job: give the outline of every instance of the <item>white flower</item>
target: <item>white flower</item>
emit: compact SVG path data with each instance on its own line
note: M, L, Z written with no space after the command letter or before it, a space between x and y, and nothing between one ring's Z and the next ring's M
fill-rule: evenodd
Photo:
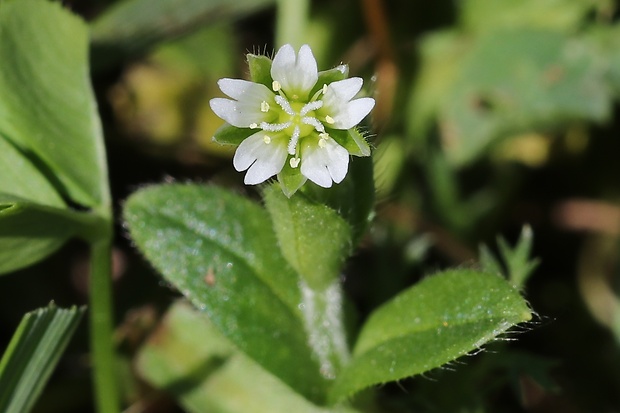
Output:
M308 179L323 187L330 187L333 182L340 183L348 172L349 152L329 134L336 130L348 130L355 127L374 107L374 98L353 98L360 92L363 82L361 78L353 78L335 81L329 84L317 85L319 74L316 61L309 46L303 45L296 56L292 45L285 45L279 49L273 60L270 72L272 80L271 89L262 84L238 79L221 79L218 83L221 90L230 98L216 98L211 100L210 105L215 114L234 127L255 129L259 131L244 139L237 149L233 161L234 168L239 171L247 170L245 184L258 184L283 171L286 163L294 170L299 169L304 180Z

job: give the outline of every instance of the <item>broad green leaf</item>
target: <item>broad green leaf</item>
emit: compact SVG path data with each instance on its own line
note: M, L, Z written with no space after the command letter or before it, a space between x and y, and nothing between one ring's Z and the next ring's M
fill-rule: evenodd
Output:
M553 127L577 120L604 121L610 114L611 90L607 84L605 65L600 64L600 58L584 39L570 37L551 30L515 29L489 33L481 36L461 66L459 77L448 94L444 99L440 113L440 122L443 126L443 140L448 156L455 165L462 165L471 162L483 154L485 150L500 139L519 132Z
M44 258L62 246L69 238L81 234L85 228L93 228L92 226L97 219L94 215L37 204L13 196L0 193L0 274L5 274L30 265Z
M186 34L208 24L238 19L271 5L275 0L238 0L233 2L226 0L125 0L117 3L92 23L93 60L95 69L105 69L121 60L139 55L161 42Z
M312 404L237 350L216 330L207 317L183 303L176 303L167 313L162 323L142 348L138 356L137 365L140 375L157 388L164 389L178 399L185 410L192 413L265 413L284 412L307 413L329 413L324 409ZM348 409L339 408L328 412L340 413L354 412Z
M266 210L244 198L219 188L196 185L166 185L145 188L132 195L126 203L124 215L132 239L163 277L180 291L198 308L204 311L216 327L240 349L291 387L312 401L321 402L325 397L326 380L321 376L317 362L312 358L302 319L302 314L298 306L302 302L298 286L298 276L281 255Z
M68 309L62 309L51 304L46 308L42 308L26 314L23 318L0 362L0 410L4 413L26 413L31 409L46 383L76 328L84 311L75 307Z
M341 400L369 386L397 380L425 372L478 349L484 344L505 332L512 326L530 319L532 314L525 301L514 288L500 276L468 270L451 270L427 278L399 295L375 311L363 327L354 349L353 359L337 379L330 395L332 401Z
M65 207L65 204L54 188L36 166L21 152L10 143L0 136L0 193L11 195L45 205L55 206L60 208Z
M325 289L338 279L342 269L342 265L351 250L351 228L334 210L322 204L317 203L300 193L288 198L277 185L271 185L264 190L264 200L270 215L278 242L283 255L288 262L313 290L321 291Z
M0 6L0 60L11 64L3 64L0 71L0 135L7 139L32 159L36 158L47 175L58 181L57 189L65 196L75 202L90 207L102 204L107 192L105 155L96 105L89 81L88 58L88 28L81 20L62 8L62 4L41 0L4 0Z

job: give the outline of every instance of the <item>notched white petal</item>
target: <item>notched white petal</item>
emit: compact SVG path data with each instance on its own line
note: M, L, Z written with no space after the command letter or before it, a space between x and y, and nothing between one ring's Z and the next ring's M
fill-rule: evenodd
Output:
M288 44L280 48L274 57L271 69L271 75L274 80L279 83L285 93L289 94L289 97L299 93L307 94L315 84L318 78L318 70L316 61L308 45L302 46L297 57L292 46Z
M335 112L333 116L334 121L333 126L336 129L341 129L343 130L352 128L359 124L363 118L367 116L375 105L374 99L370 98L359 98L361 99L356 99L340 107Z
M304 145L302 153L301 173L309 179L321 187L328 188L332 186L332 182L340 183L346 175L348 170L349 156L348 151L341 146L332 139L325 139L320 147L316 142Z
M282 169L287 158L286 145L286 141L279 137L275 138L266 134L261 131L245 139L238 147L233 158L233 165L237 171L241 171L248 170L244 179L245 184L252 185L258 184L279 173Z
M360 77L355 77L334 82L328 85L325 95L323 99L327 105L338 102L348 102L360 91L364 81Z

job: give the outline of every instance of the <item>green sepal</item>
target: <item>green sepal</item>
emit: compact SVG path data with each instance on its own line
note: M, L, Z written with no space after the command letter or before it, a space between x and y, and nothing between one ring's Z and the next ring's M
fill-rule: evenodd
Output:
M363 135L355 128L347 130L327 129L328 134L339 144L345 148L351 155L364 157L366 156L370 156L371 150L369 145Z
M305 176L301 174L300 168L292 168L287 160L284 166L280 173L277 175L280 186L285 196L289 198L299 190L304 184L308 180Z
M250 78L253 82L262 84L266 86L271 90L273 80L271 76L271 70L272 60L263 55L247 54L247 60L250 73Z
M231 125L227 123L225 123L214 133L213 140L220 144L238 145L244 140L258 131L248 128L238 128Z
M328 70L318 72L318 79L315 85L311 91L309 96L312 96L324 86L322 85L328 85L333 82L343 80L348 77L349 70L348 65L343 64Z

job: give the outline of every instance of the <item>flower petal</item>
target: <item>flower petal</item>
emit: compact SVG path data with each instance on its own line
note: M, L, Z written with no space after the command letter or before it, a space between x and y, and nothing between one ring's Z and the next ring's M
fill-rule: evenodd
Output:
M346 175L348 170L349 156L348 151L341 146L332 139L326 139L324 148L317 145L317 141L313 141L304 145L302 152L301 173L309 179L321 187L328 188L332 186L332 182L340 183Z
M224 94L236 100L251 101L259 103L263 101L272 101L274 96L273 92L268 89L265 85L241 79L237 79L223 78L218 81L218 85Z
M349 129L359 124L362 119L371 111L375 104L374 98L361 98L348 102L346 105L339 107L337 111L332 112L332 117L334 122L331 127L344 130Z
M215 98L210 100L210 107L217 116L233 126L241 128L247 128L254 123L258 124L271 120L269 114L265 113L260 110L260 101L257 105L246 102L238 101L222 98Z
M332 103L337 104L347 102L349 101L360 91L364 81L360 77L355 77L330 83L327 88L327 90L323 98L324 104L330 107Z
M254 185L263 182L281 171L288 156L286 148L286 138L281 136L270 136L270 143L266 143L265 139L266 133L262 131L248 137L240 144L235 153L233 160L233 165L237 171L248 170L244 179L245 184Z
M307 96L310 91L315 85L318 78L318 70L316 61L309 46L305 44L301 47L297 56L292 46L288 44L281 47L274 57L271 69L271 75L274 80L279 82L284 92L288 94L290 98L294 98L294 94L302 98Z

